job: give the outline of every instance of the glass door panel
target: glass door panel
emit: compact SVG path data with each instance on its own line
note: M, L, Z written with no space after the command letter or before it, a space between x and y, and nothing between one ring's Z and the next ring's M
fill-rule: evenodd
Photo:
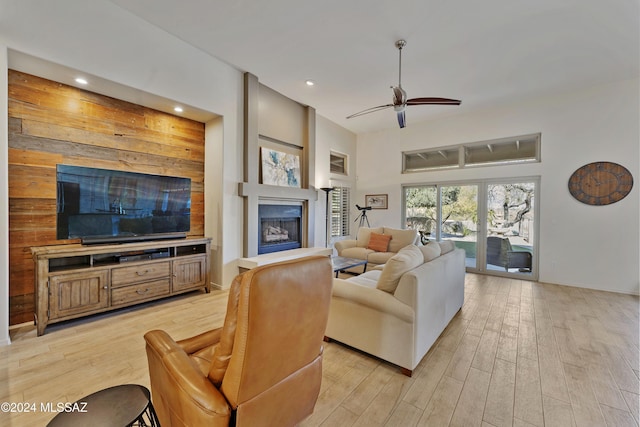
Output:
M535 219L535 182L517 182L492 184L487 185L486 240L486 270L490 271L519 274L530 276L533 274L534 257Z
M418 230L423 244L427 244L431 240L436 240L437 212L437 190L436 186L417 186L413 187L404 187L405 217L405 228Z
M440 192L442 216L440 223L441 227L440 234L442 240L450 240L454 242L456 246L465 250L466 254L466 266L472 268L476 268L476 260L478 232L478 185L451 185L440 187Z

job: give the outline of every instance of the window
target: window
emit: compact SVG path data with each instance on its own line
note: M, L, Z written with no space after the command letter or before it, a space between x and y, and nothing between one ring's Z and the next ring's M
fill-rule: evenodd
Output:
M331 193L331 237L338 237L349 236L350 232L349 225L350 187L334 186L334 189Z
M334 152L330 152L330 172L344 175L348 175L347 159L347 155Z
M455 148L445 149L447 148L430 151L426 151L422 150L417 152L413 152L403 153L404 157L404 165L403 172L416 171L421 171L433 169L437 169L458 167L459 163L459 148Z
M527 135L472 143L455 146L403 152L403 173L418 172L448 168L461 168L474 166L510 164L516 162L540 162L540 134Z

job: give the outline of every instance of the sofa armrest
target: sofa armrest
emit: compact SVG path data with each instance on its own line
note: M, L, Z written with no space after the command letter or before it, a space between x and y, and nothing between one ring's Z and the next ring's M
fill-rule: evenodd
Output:
M338 254L339 256L345 248L346 249L356 247L356 240L349 239L345 240L335 241L334 245Z
M333 298L340 298L351 301L352 303L369 307L373 309L391 314L407 322L413 322L414 318L414 312L412 308L395 298L392 294L375 288L371 288L343 279L334 279L333 286Z

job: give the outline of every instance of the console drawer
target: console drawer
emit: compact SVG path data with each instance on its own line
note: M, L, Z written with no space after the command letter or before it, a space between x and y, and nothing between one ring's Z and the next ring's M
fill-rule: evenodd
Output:
M171 266L170 261L162 261L164 262L151 263L147 263L133 266L113 268L111 274L111 286L112 288L154 279L166 277L170 277Z
M170 282L169 278L160 280L152 281L130 286L117 288L111 290L111 306L115 306L124 304L128 304L171 294L170 293Z

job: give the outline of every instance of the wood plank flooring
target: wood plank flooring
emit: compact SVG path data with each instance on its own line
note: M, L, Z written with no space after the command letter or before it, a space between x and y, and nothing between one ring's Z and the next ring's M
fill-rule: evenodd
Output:
M412 379L402 375L396 367L334 342L326 344L321 393L313 413L301 427L364 426L638 426L640 400L639 297L556 285L469 274L466 279L465 304L414 372ZM0 413L0 426L43 426L56 414L40 411L40 403L72 402L99 389L123 383L136 383L149 386L143 334L150 329L165 329L178 340L223 324L227 294L224 290L207 294L196 293L115 313L49 327L45 335L37 338L33 325L23 325L11 330L12 345L0 348L0 401L36 403L37 411L26 413Z

